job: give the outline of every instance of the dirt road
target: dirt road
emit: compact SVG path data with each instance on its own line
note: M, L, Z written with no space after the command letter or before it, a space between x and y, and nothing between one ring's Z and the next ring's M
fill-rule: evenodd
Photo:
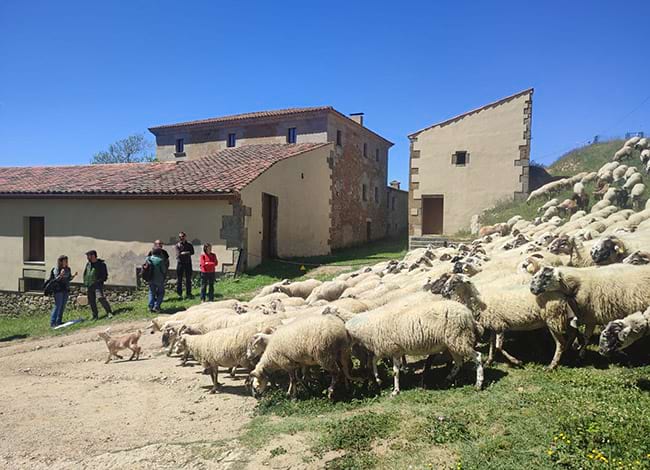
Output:
M177 359L166 357L160 347L160 335L143 334L140 342L144 353L139 361L116 361L106 364L107 348L97 335L101 328L91 328L63 337L0 344L0 467L13 469L34 468L128 468L132 469L165 468L245 468L245 452L232 440L250 419L255 402L245 391L243 374L234 380L221 373L220 380L225 385L223 394L212 395L206 393L210 380L199 367L179 367ZM115 324L111 332L116 335L143 327L144 322Z

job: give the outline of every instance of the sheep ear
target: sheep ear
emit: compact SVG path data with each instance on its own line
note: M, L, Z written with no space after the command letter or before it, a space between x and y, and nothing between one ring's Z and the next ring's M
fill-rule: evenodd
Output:
M629 326L627 326L621 330L618 334L618 339L622 342L624 343L631 332L632 330L633 329Z

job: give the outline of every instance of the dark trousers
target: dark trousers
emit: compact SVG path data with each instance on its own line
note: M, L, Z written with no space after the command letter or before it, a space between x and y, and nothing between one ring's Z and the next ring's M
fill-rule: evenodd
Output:
M185 280L186 295L191 297L192 281L192 268L191 264L186 264L178 263L176 268L177 280L176 290L179 297L182 297L183 287L182 289L183 277Z
M214 291L215 273L213 272L207 273L201 272L201 290L200 292L201 300L206 300L206 289L207 291L207 296L209 301L214 301Z
M106 313L109 317L112 316L112 312L111 307L104 295L103 290L103 284L97 284L94 286L88 288L87 297L88 295L88 302L91 309L93 318L96 319L98 318L98 314L97 301L101 304Z

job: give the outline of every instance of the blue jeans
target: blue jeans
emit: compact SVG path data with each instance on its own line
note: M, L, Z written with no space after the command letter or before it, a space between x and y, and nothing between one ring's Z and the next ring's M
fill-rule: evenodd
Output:
M65 308L69 295L69 291L60 291L53 294L55 304L51 313L50 326L53 327L62 324L62 319Z
M165 290L163 285L149 284L149 309L160 309L163 299Z

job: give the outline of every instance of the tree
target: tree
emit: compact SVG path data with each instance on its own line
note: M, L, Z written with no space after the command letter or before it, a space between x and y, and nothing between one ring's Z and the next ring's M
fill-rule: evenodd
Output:
M144 134L135 134L111 144L106 151L101 151L93 155L91 162L93 164L126 163L132 163L149 162L154 161L155 157L150 151L153 147L153 144L147 140Z

